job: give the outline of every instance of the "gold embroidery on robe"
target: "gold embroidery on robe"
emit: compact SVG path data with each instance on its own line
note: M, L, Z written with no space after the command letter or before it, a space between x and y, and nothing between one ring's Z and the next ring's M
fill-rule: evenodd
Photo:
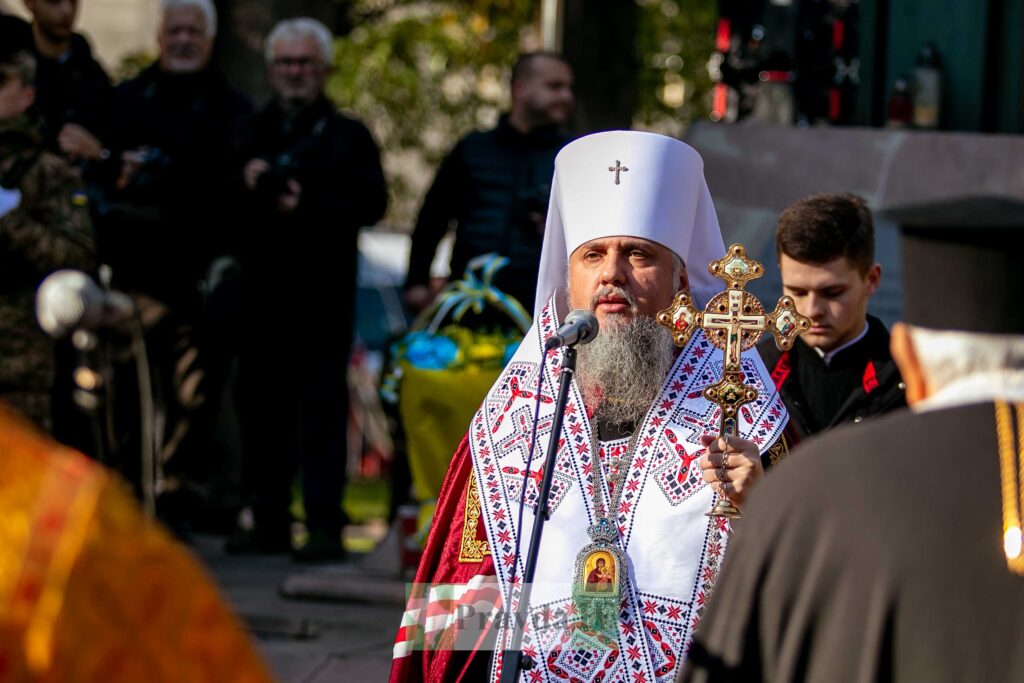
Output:
M785 435L781 435L774 445L770 447L768 452L770 463L773 467L789 456L790 450Z
M41 683L72 680L81 683L136 683L140 681L229 681L243 683L267 683L272 679L239 625L202 569L185 550L141 514L129 492L96 463L47 439L0 403L0 682Z
M471 471L467 486L462 537L459 555L459 563L481 563L485 557L491 553L487 540L478 538L478 529L481 512L478 489L475 472Z

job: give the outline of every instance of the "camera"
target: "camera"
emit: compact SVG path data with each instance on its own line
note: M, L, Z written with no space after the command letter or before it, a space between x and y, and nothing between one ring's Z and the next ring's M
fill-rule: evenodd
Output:
M296 170L294 160L290 155L281 155L270 162L270 168L258 177L254 190L258 197L268 202L276 202L279 196L287 192L287 180L295 177Z
M130 184L134 190L140 192L155 191L164 185L171 163L170 158L159 148L151 147L138 152L134 161L138 164L138 168L132 176Z

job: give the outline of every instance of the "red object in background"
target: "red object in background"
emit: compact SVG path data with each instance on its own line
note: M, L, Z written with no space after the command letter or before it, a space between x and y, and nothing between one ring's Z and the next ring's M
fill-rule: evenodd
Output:
M759 72L759 80L762 82L770 82L774 83L787 82L791 82L795 79L795 75L792 71L782 70L769 70Z
M832 29L832 47L837 52L843 49L845 38L845 22L837 19L833 22Z
M838 86L834 86L829 89L828 117L831 122L835 123L840 121L842 114L842 92ZM842 51L844 46L846 29L844 20L836 19L832 25L832 48L838 55Z
M383 477L387 472L388 459L381 451L375 448L368 448L361 456L359 463L359 469L361 478L368 479L377 479Z
M832 87L829 91L829 105L828 116L830 121L835 122L839 122L841 115L841 106L842 102L840 89L836 87Z
M401 505L397 511L397 524L399 547L399 558L401 570L411 569L415 570L419 564L422 554L422 549L417 539L418 505Z
M725 18L720 18L718 22L715 46L716 50L723 53L727 52L730 47L731 23L729 19Z
M913 104L907 83L905 79L900 78L895 81L892 92L888 100L886 128L898 128L909 127L913 119Z
M723 83L718 83L714 86L710 119L716 121L720 121L724 119L727 113L728 99L728 86Z

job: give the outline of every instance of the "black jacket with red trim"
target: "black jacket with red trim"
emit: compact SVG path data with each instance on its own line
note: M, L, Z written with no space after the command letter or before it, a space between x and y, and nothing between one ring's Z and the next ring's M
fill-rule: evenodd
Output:
M790 423L799 437L803 438L847 422L858 422L905 406L905 388L889 349L889 334L884 325L876 317L868 316L868 332L861 340L836 354L827 366L818 352L799 339L789 351L780 351L771 339L765 339L757 346L790 414Z

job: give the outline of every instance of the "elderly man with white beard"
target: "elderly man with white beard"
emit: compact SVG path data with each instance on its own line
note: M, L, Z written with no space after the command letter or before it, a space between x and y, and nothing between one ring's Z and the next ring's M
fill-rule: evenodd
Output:
M523 649L537 665L520 678L531 681L669 681L681 663L715 581L733 523L705 514L722 494L740 507L763 473L763 464L786 454L786 411L763 364L753 355L743 360L744 379L760 393L740 414L740 438L718 439L718 410L701 392L721 376L723 360L699 330L680 350L654 319L684 289L702 306L719 290L706 265L726 253L697 152L677 140L648 133L619 131L587 136L567 145L557 158L538 281L534 325L484 401L452 460L395 646L391 681L498 680L516 614L526 615ZM581 347L560 434L552 434L555 389L564 351L543 349L571 308L592 310L601 327L596 340ZM545 529L528 606L518 604L548 442L559 439Z

